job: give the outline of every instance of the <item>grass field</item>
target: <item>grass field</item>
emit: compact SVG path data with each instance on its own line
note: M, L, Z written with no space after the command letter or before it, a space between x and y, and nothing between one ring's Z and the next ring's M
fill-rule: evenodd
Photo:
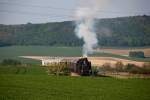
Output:
M0 47L0 61L4 59L10 58L14 59L18 59L22 61L22 62L36 64L40 64L40 62L34 60L28 59L24 59L17 57L20 56L82 56L82 48L80 47L56 47L40 46L11 46L7 47ZM124 56L122 56L117 54L105 53L95 53L96 54L90 56L94 56L109 57L111 57L120 58L132 60L143 61L148 61L146 62L150 61L150 58L143 58L145 59L139 58L132 58ZM119 50L122 48L118 48ZM113 48L116 49L117 51L117 48ZM125 49L127 49L126 47ZM140 49L139 47L138 49ZM143 47L142 49L144 49Z
M82 51L81 48L77 47L56 47L40 46L9 46L7 47L0 47L0 61L4 59L10 58L14 59L18 59L24 62L28 63L39 64L40 62L34 60L28 59L30 60L26 59L22 59L17 56L80 56L82 55Z
M0 66L0 100L150 100L150 79L118 79L107 77L79 77L59 76L48 76L45 68L37 66L22 67L18 66L19 67L13 66Z

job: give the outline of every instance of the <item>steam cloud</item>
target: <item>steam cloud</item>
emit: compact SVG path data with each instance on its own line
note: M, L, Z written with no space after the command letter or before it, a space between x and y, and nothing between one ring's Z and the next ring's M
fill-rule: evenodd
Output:
M80 8L79 6L76 12L76 27L75 32L78 37L78 38L83 39L84 43L83 48L83 56L86 57L89 55L87 54L91 54L93 53L93 49L96 45L97 46L98 41L97 38L96 34L94 30L94 20L96 16L97 12L98 11L100 2L99 1L101 0L85 0L84 5L81 4Z

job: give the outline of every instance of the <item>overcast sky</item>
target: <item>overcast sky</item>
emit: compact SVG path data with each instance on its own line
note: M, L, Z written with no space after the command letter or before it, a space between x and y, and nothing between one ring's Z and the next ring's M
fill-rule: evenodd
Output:
M92 0L0 0L0 24L22 24L30 22L33 23L37 23L54 22L65 21L74 19L75 11L80 5L82 3L87 3ZM126 16L142 15L147 14L145 15L150 15L150 0L101 0L105 2L102 3L97 15L98 18L110 18Z

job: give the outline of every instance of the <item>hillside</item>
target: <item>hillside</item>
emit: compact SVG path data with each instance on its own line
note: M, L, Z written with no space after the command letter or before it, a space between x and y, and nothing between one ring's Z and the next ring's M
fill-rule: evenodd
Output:
M71 21L68 21L64 22L47 23L39 24L34 24L30 23L19 25L0 25L0 46L15 45L40 45L59 46L80 46L84 43L83 42L82 40L78 39L74 33L75 25L75 23ZM150 38L149 40L150 34L150 16L145 15L143 16L126 17L107 19L96 19L95 21L96 23L95 28L98 38L100 47L101 46L150 46Z

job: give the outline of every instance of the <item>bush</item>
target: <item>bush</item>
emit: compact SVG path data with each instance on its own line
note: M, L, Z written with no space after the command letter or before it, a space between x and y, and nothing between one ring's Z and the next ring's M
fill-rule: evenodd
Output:
M97 76L99 71L100 70L96 67L92 67L92 74L93 76Z
M142 67L140 67L134 64L130 64L130 63L126 65L123 65L123 63L119 61L119 62L116 63L114 68L111 67L110 63L106 63L99 69L95 70L97 71L98 70L98 72L96 73L103 72L107 72L105 71L114 72L128 72L134 74L150 74L150 62L148 63L144 63Z
M124 71L124 66L122 62L120 61L115 64L115 70L118 72L120 72Z
M102 65L102 67L103 71L113 71L113 68L112 68L110 63L106 63Z
M66 64L68 63L63 62L65 63L54 63L49 65L48 68L48 74L61 75L69 75L70 74L70 70L68 65Z
M11 59L5 59L0 63L3 65L21 65L21 62L17 60Z
M143 74L150 74L150 62L148 63L144 63L142 69L143 67Z
M150 62L146 63L143 64L143 68L148 69L150 69Z
M141 74L142 72L142 68L139 67L133 64L127 64L125 67L125 71L130 73L137 74Z
M68 67L64 67L62 71L63 71L63 75L70 75L70 69Z
M131 57L144 58L145 58L144 53L143 51L130 51L129 54L130 58Z

